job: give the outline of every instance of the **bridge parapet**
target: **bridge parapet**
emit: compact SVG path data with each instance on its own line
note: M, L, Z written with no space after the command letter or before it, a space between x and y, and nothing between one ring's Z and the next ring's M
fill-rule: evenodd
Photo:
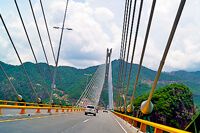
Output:
M34 103L22 102L12 101L0 100L0 115L3 115L3 113L2 109L20 109L19 115L20 114L26 114L26 109L35 109L35 113L41 113L41 110L47 110L47 113L51 113L52 109L53 111L54 109L57 114L59 111L64 113L65 112L73 112L84 111L84 108L80 108L72 106L64 106L58 105L42 104Z
M126 121L135 127L142 132L147 132L147 126L149 126L153 127L154 131L154 133L162 133L166 132L171 133L191 133L183 130L182 130L171 127L156 123L145 120L144 120L134 117L119 113L114 111L113 113L119 117Z

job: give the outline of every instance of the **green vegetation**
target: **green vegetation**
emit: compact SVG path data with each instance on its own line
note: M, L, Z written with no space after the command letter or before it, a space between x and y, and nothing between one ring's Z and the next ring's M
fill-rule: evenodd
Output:
M184 129L192 119L192 117L194 113L194 105L193 100L192 93L189 88L181 84L172 84L161 88L156 91L155 92L152 98L152 102L154 105L154 109L152 113L149 116L151 120L157 123L165 124L170 126L182 129ZM148 94L146 94L139 97L134 101L135 112L136 116L139 109L142 102L148 98Z
M66 66L58 66L58 75L56 81L57 88L59 91L55 91L54 93L58 93L59 97L66 96L69 104L75 103L85 88L88 77L83 74L93 74L96 70L97 66L90 67L85 69L77 69L72 67ZM193 72L177 71L175 72L166 73L166 72L162 73L160 79L158 83L158 88L172 83L181 83L187 85L191 90L194 95L195 104L200 106L199 99L200 101L200 94L199 90L200 82L200 72ZM32 80L38 94L45 102L49 101L49 97L46 90L43 88L47 88L50 93L51 89L51 77L48 69L47 64L43 63L35 64L28 62L24 64L31 79ZM23 96L26 101L35 101L35 98L26 78L22 70L22 66L16 66L10 65L0 62L11 79L18 92ZM137 88L136 97L137 97L145 93L149 93L151 86L155 76L156 72L152 70L142 66L139 82ZM17 99L2 71L0 69L0 99L15 100ZM119 60L114 60L112 63L112 70L114 89L114 97L116 97L116 94L119 64ZM138 65L134 64L133 67L133 71L131 74L132 81L131 79L130 86L128 95L129 99L132 93L135 76L137 71ZM106 88L104 88L103 93L101 97L101 102L107 104L108 100L107 96L108 96ZM43 77L45 77L44 80L38 72L37 66L41 69ZM49 68L53 71L53 65ZM128 64L127 71L130 67L130 64ZM60 93L62 90L64 93Z
M87 80L87 77L83 74L92 74L96 71L96 67L92 67L84 69L78 69L71 67L65 66L62 66L58 67L58 73L56 81L56 85L57 90L52 92L55 93L60 97L67 95L68 100L69 104L74 103L75 103L77 99L78 99L85 88ZM42 63L36 64L38 65L28 62L24 64L26 69L34 85L35 89L38 94L45 102L49 101L49 96L47 92L51 91L51 76L49 72L47 64ZM17 91L20 94L24 97L25 101L29 101L30 102L35 101L35 97L33 93L33 90L30 88L29 83L23 72L22 67L23 66L16 66L10 65L0 62L9 76ZM2 71L0 69L0 99L13 100L17 100L14 92L10 86ZM42 74L39 73L37 67L39 67L42 72L40 73ZM53 66L51 66L51 70L53 73ZM57 101L59 100L54 99ZM91 78L90 76L89 79Z
M177 71L168 73L167 72L163 72L158 83L158 86L152 100L154 104L154 110L150 116L151 122L152 121L183 129L191 120L195 107L193 101L193 97L196 106L200 107L200 91L198 91L200 86L200 72L193 72ZM56 88L53 92L54 96L54 100L58 105L60 101L65 105L73 105L78 99L85 88L87 80L87 76L84 74L92 74L97 70L97 66L90 67L85 69L77 69L72 67L66 66L58 66L58 74L56 78ZM47 64L43 63L35 64L28 62L24 64L26 69L33 83L37 93L43 100L43 102L49 102L49 96L47 92L51 92L51 76L49 72ZM31 102L35 102L35 97L32 90L31 90L27 79L24 74L22 70L22 66L16 66L10 65L0 62L3 67L14 85L18 93L22 95L26 101ZM142 101L146 100L150 91L156 72L145 67L142 67L138 85L136 93L136 100L134 101L135 111L136 109L135 115L139 114L138 113L139 107ZM17 100L14 92L10 86L2 71L0 69L0 99L9 100ZM112 61L112 71L114 90L114 99L116 96L117 88L117 84L119 64L119 60ZM132 94L135 77L137 71L138 65L134 64L133 67L133 71L131 74L132 79L130 83L130 87L128 93L128 100ZM106 88L103 89L100 101L102 104L107 105L108 103L108 92ZM42 71L41 74L38 71L37 66ZM50 66L51 71L53 71L53 66ZM128 71L130 67L130 64L128 64ZM91 78L90 75L88 82ZM188 87L184 86L187 85Z
M189 87L193 95L195 105L199 108L200 108L200 90L199 92L200 86L200 71L193 72L179 71L176 71L172 72L162 72L158 83L157 88L158 89L167 85L170 84L174 83L183 84ZM154 71L145 67L142 67L139 79L139 82L137 86L136 97L140 96L146 93L149 93L156 74L156 71ZM115 87L114 93L114 97L116 97L116 91L118 75L119 68L119 60L116 60L112 62L113 76L113 83ZM132 94L133 87L135 79L136 73L137 73L138 65L134 63L131 75L132 81L131 79L130 84L128 95L129 99ZM130 65L129 63L127 69L129 72Z

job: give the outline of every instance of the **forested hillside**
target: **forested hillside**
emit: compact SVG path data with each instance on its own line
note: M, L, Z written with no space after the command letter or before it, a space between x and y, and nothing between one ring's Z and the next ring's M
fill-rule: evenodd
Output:
M78 69L73 67L67 66L58 66L58 74L56 80L57 89L53 91L55 98L60 100L64 98L68 100L69 103L74 103L80 96L84 89L86 85L87 80L87 76L84 74L93 74L98 66L89 67L85 69ZM158 84L158 88L165 85L173 83L180 83L184 84L190 88L193 93L195 104L198 104L200 106L200 92L198 91L200 86L200 71L194 72L176 71L174 72L164 72L162 73ZM47 64L41 63L37 65L29 62L24 64L27 71L35 87L38 94L44 101L48 101L49 96L47 92L51 92L51 76ZM9 76L15 87L18 93L22 95L26 101L34 101L34 97L33 92L30 88L28 81L24 74L21 66L16 66L10 65L0 62L3 67ZM152 70L145 67L142 67L139 83L137 87L137 96L150 92L150 88L155 76L156 72ZM10 86L8 81L5 77L2 71L0 69L0 99L17 100L14 92ZM119 60L114 60L112 63L112 70L114 89L116 93L117 86L116 86L118 75ZM137 71L138 65L134 64L133 67L133 71L131 74L132 79L130 84L129 93L129 97L132 93L132 90L135 77ZM107 92L105 89L102 96L103 102L107 103ZM53 66L50 66L51 72L53 72ZM38 71L38 66L42 72L40 74ZM128 64L128 71L131 64ZM90 75L89 79L92 77Z
M148 97L149 96L144 94L136 99L135 98L134 105L134 109L135 115L144 119L149 119L154 122L162 124L181 129L184 129L189 123L192 119L195 110L191 90L187 87L183 85L179 84L171 84L164 87L161 87L159 90L155 91L155 92L151 100L154 105L154 109L152 113L146 116L138 115L138 113L140 109L141 102L146 101Z

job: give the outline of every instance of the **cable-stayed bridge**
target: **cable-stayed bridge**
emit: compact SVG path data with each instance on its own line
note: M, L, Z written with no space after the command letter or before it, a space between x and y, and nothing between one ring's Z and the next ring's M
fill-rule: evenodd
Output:
M88 83L78 99L75 105L71 106L67 106L56 102L52 91L57 89L56 81L62 73L58 73L59 60L62 47L64 30L74 30L70 28L65 28L65 24L68 8L69 0L66 1L62 25L62 27L53 27L60 30L58 49L56 53L53 46L48 23L45 9L41 0L39 0L43 20L45 24L45 28L47 35L50 49L54 62L54 67L53 71L50 67L47 51L44 46L45 41L41 34L41 30L38 25L39 25L37 15L31 0L27 1L30 7L31 13L37 33L40 45L45 58L45 62L48 67L48 73L50 76L47 82L46 78L38 64L38 59L36 55L36 50L32 47L33 40L30 39L30 33L28 33L26 24L21 13L22 8L17 5L19 1L14 0L13 4L15 4L17 13L18 13L21 25L25 34L25 37L31 50L32 55L36 64L37 70L45 84L43 86L49 98L43 99L41 97L37 91L36 86L33 82L30 75L24 65L24 63L16 47L16 43L10 33L10 29L7 24L4 14L0 14L1 26L1 30L6 34L15 53L22 67L22 70L27 80L27 83L33 95L31 96L32 102L27 102L23 93L19 93L8 74L2 65L0 63L0 68L8 82L18 101L10 101L6 99L0 100L0 132L5 133L42 133L77 133L96 132L115 133L148 132L161 133L168 132L176 133L199 132L199 114L183 129L179 129L146 120L134 116L134 108L133 104L136 98L135 94L137 90L137 86L139 78L147 43L156 4L156 0L152 0L150 13L142 50L139 65L132 90L131 98L128 97L128 91L130 87L130 80L133 80L131 76L132 68L136 45L138 45L138 32L140 29L140 24L144 0L125 0L124 16L119 61L119 71L113 71L112 68L111 59L112 49L107 49L106 58L105 63L99 65ZM147 99L141 103L140 110L141 116L148 116L154 111L154 105L152 99L161 73L176 31L186 0L181 0L168 38L167 43L160 62L151 90ZM96 117L84 115L85 107L88 105L93 105L100 110ZM103 88L108 92L108 103L103 106L100 104ZM118 76L117 82L117 86L113 86L112 76L116 72ZM103 113L101 109L107 112L105 108L109 109L108 113ZM128 71L128 62L130 62L131 65ZM135 34L133 35L134 30L135 28ZM137 14L135 13L138 8ZM50 82L50 85L46 85ZM48 102L42 102L46 100ZM129 56L131 57L129 61Z
M105 65L100 65L97 69L92 78L88 84L86 88L79 99L76 104L77 104L77 106L85 107L86 106L89 104L97 106L99 102L100 97L103 87L105 76L106 65L104 64Z

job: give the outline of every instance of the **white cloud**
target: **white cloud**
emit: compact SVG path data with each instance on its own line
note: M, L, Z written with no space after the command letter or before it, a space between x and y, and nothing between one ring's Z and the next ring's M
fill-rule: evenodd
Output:
M180 21L178 26L168 55L166 61L164 68L164 71L181 70L179 69L190 70L199 70L199 60L200 60L199 56L200 44L199 46L200 39L199 37L200 33L199 28L200 30L200 23L199 25L200 16L196 13L200 12L199 5L200 7L200 1L195 0L193 1L187 1L184 8ZM170 32L180 1L180 0L173 1L157 1L153 20L149 38L146 52L144 60L144 65L155 70L157 70L159 64ZM140 30L138 43L140 38L144 39L144 33L145 33L143 28L146 28L146 24L145 19L147 22L148 18L147 12L149 15L149 6L143 13L143 19L140 24L143 25ZM140 58L139 52L140 54L142 48L138 48L136 53L138 53L136 56L136 61L138 64L138 58ZM139 46L143 45L143 42L138 44Z
M66 27L71 27L74 31L66 31L64 32L62 49L60 59L60 65L68 65L80 68L104 63L106 48L113 48L113 53L112 55L113 59L119 58L119 51L121 43L121 35L124 5L124 1L122 0L117 1L113 0L108 1L104 0L100 1L92 0L71 0L69 3L68 13L66 23ZM200 40L199 35L200 37L200 17L198 13L200 12L200 0L195 0L191 1L187 1L170 50L163 70L168 71L181 69L190 70L199 70L200 58L200 46L199 44ZM144 61L144 65L155 70L157 69L163 53L174 19L176 13L180 2L180 0L170 0L166 1L157 1L153 20ZM33 57L31 52L25 35L15 7L14 2L5 3L0 1L1 13L4 18L23 61L30 61L34 62ZM63 18L66 0L52 1L43 0L43 4L44 6L55 51L57 52L60 34L60 30L53 29L52 26L61 26ZM41 46L30 9L28 1L23 3L18 1L19 6L27 28L33 47L40 62L45 62ZM0 32L0 48L2 52L0 54L0 60L13 64L19 64L9 40L1 23L0 24L0 30L4 32ZM149 14L151 1L144 1L144 5L138 38L134 62L138 64L141 51ZM51 64L54 64L53 58L48 40L44 23L41 12L40 5L38 0L32 0L46 51ZM131 48L132 47L134 38L132 38ZM136 18L135 20L135 26L136 24ZM138 0L137 7L139 4Z

